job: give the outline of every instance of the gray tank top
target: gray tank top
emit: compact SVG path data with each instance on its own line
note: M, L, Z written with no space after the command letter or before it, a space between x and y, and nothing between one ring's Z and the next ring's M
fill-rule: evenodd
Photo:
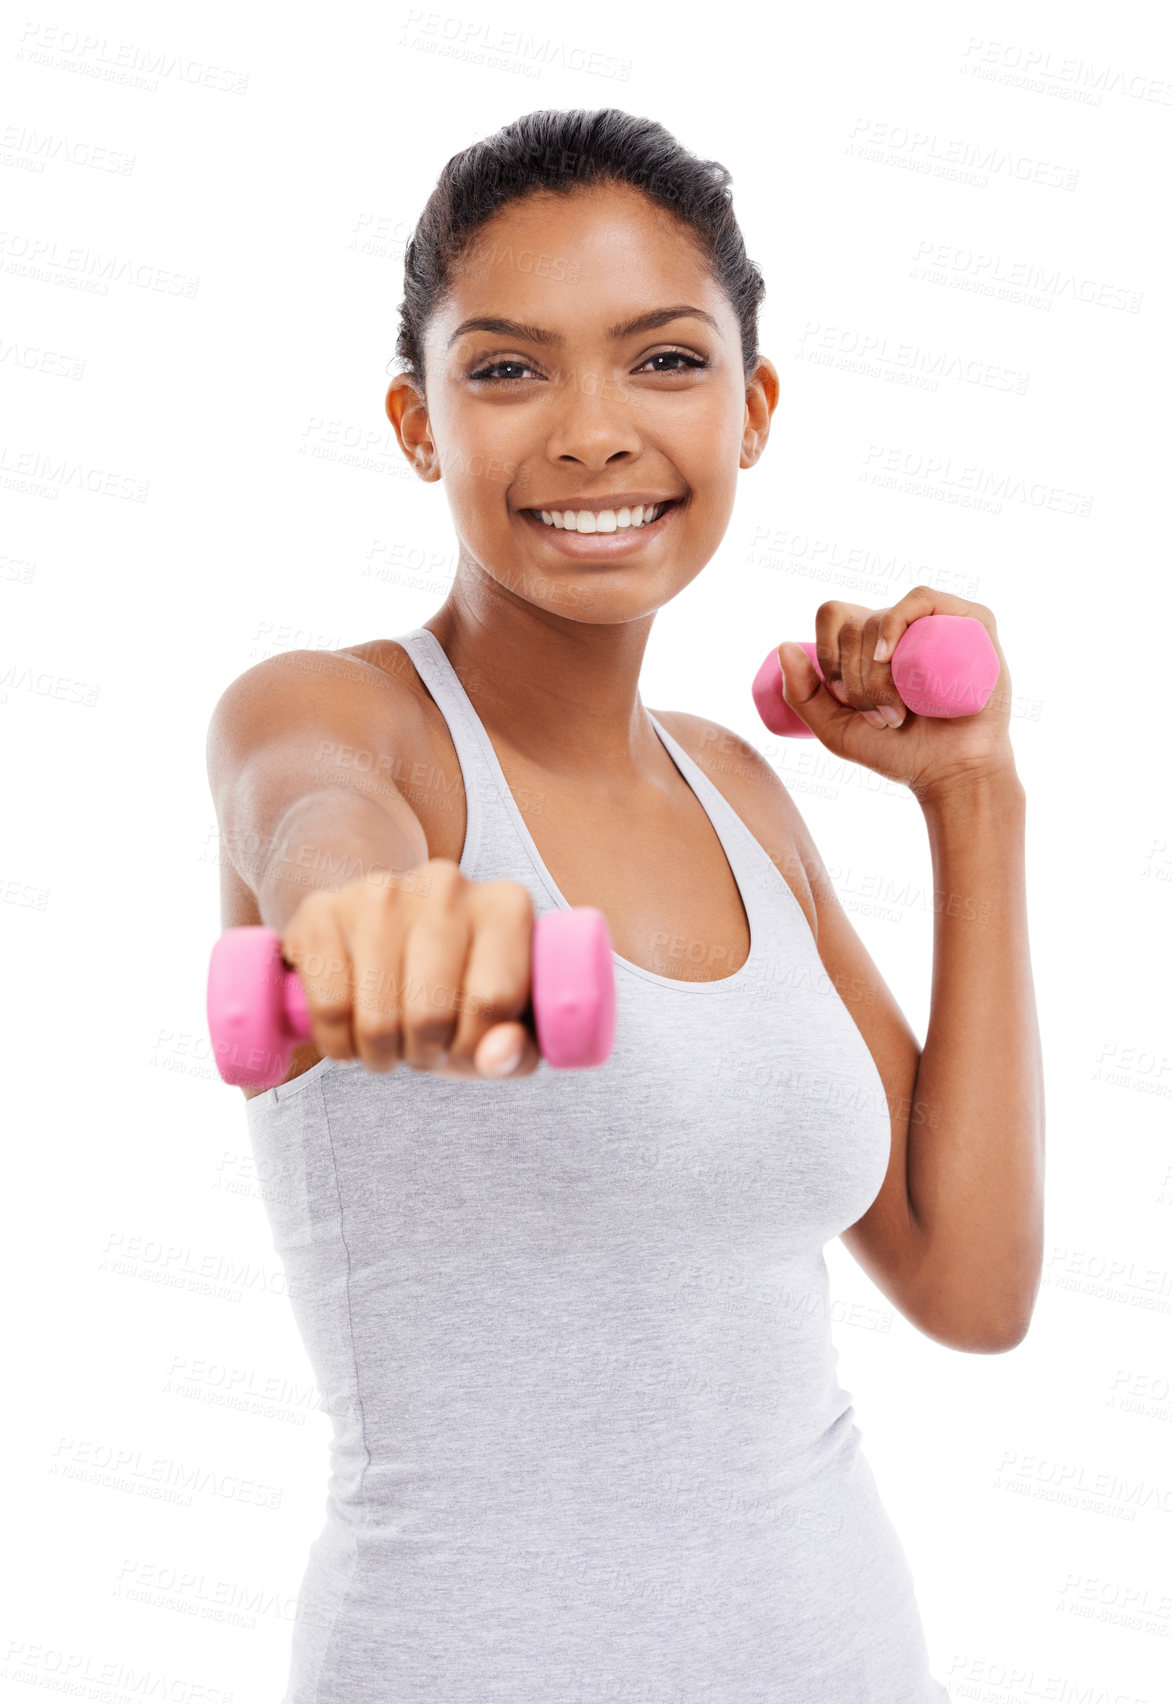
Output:
M750 956L733 976L700 982L655 975L616 954L617 1018L613 1056L599 1069L537 1072L516 1082L445 1080L401 1065L388 1075L331 1059L245 1103L252 1146L289 1297L333 1432L324 1526L311 1546L298 1600L285 1704L945 1704L949 1693L931 1674L910 1569L861 1448L849 1393L836 1380L823 1249L874 1201L888 1168L891 1126L881 1078L846 1004L823 970L808 923L782 873L686 751L652 716L655 732L710 818L734 873L751 928ZM422 627L399 638L448 723L467 793L466 877L524 883L539 914L567 905L536 850L483 727L437 638Z

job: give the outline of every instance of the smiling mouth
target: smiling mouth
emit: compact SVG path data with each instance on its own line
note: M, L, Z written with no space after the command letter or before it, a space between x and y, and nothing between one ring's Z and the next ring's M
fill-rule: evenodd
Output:
M603 511L583 509L549 510L525 509L520 512L547 530L562 531L583 536L640 533L654 528L666 513L680 505L683 499L670 499L653 505L639 505Z

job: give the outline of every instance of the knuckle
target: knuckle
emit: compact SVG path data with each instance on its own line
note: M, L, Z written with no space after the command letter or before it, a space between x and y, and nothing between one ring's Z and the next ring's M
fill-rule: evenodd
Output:
M313 1016L327 1023L339 1022L349 1017L351 1009L350 993L339 988L337 984L311 981L305 987L307 1004Z
M363 926L371 926L377 930L386 928L392 920L401 914L403 905L403 893L395 877L384 881L363 880L357 887L356 909Z
M436 1058L434 1068L445 1071L449 1074L464 1077L475 1077L479 1075L475 1066L475 1048L470 1046L458 1046L454 1042Z
M401 1027L414 1038L427 1042L442 1039L450 1033L456 1016L453 1006L446 1001L423 994L419 994L404 1005L401 1016Z
M402 1061L413 1069L426 1071L447 1069L451 1062L448 1034L408 1032L404 1035L400 1050Z
M354 1012L353 1025L356 1036L377 1042L396 1039L401 1032L402 1024L400 1013L396 1008L383 1005L367 1007L359 1005Z
M320 933L331 913L334 895L316 889L302 899L285 932L285 940L291 944L295 944Z
M404 1002L400 1021L403 1034L409 1037L413 1046L427 1046L444 1043L451 1035L456 1019L456 1013L450 1000L444 997L452 992L445 989L422 988Z
M366 1068L382 1075L395 1069L403 1058L403 1050L399 1036L369 1035L364 1033L355 1037L357 1056Z
M370 911L381 912L397 907L401 898L401 890L398 877L392 874L383 879L366 878L362 881L358 888L361 903Z
M329 889L314 888L302 898L298 907L298 914L302 917L315 917L329 910L337 896Z
M425 878L425 891L427 895L446 899L466 885L466 879L461 872L458 864L450 858L435 857L428 860L424 866Z
M478 1021L487 1026L512 1018L523 1004L523 991L516 987L510 987L504 979L498 979L490 983L481 984L468 991L468 1004Z
M520 918L533 916L533 900L528 888L522 883L509 880L501 880L489 884L492 891L494 902Z

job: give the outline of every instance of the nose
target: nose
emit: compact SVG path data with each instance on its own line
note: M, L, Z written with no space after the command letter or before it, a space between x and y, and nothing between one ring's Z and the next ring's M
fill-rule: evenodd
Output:
M566 376L557 394L548 436L547 451L552 461L570 460L591 468L600 468L625 455L636 455L642 446L634 414L637 402L630 389L609 375L601 375L597 369L575 370Z

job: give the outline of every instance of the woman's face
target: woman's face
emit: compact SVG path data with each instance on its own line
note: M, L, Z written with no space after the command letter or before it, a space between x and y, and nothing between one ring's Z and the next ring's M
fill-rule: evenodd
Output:
M428 324L424 348L426 400L399 374L387 393L387 412L409 457L425 479L443 478L461 547L461 566L477 567L513 595L573 621L618 622L654 612L690 582L715 553L730 520L738 469L754 464L764 445L777 395L777 372L766 360L746 385L738 322L722 290L711 280L685 226L626 185L586 188L564 197L540 192L497 213L455 268L451 295ZM617 509L627 496L673 503L648 529L581 531L547 526L533 511ZM626 322L655 314L662 322L629 327Z

